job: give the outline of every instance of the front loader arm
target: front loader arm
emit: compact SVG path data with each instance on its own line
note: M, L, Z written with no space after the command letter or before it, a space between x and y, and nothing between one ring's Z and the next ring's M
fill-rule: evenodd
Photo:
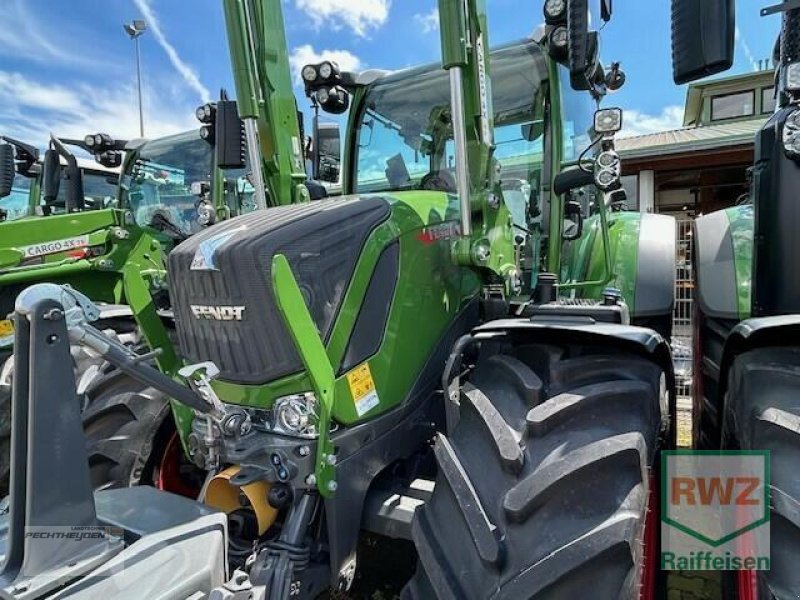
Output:
M254 176L262 181L269 196L258 197L264 193L256 181L257 201L263 207L309 201L309 194L303 183L306 179L303 149L296 103L293 91L281 2L272 0L223 0L225 18L239 113L245 124L249 153Z

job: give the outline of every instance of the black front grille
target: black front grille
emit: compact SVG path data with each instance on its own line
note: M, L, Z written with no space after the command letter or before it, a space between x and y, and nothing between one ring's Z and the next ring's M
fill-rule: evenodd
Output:
M169 260L170 288L182 355L191 362L212 361L221 369L220 379L243 384L264 383L302 370L302 365L276 306L271 283L271 265L274 254L284 254L289 262L317 327L326 341L365 241L374 228L389 217L389 203L379 198L348 201L334 200L269 209L233 219L195 235L172 251ZM207 314L197 317L191 306L203 311L226 310L221 307L244 307L240 320L220 320ZM216 240L219 245L213 253L213 265L192 269L198 250L212 248ZM227 310L226 314L236 314L236 310Z

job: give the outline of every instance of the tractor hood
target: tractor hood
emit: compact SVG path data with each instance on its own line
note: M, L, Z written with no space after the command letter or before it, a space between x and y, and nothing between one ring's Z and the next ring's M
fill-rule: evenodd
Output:
M98 210L51 216L45 219L34 217L0 223L0 269L15 267L29 259L59 254L92 245L105 243L105 231L116 224L114 210Z
M173 250L169 258L170 288L182 353L191 362L213 361L220 369L220 379L234 384L262 384L302 370L302 364L276 305L271 279L272 258L276 253L285 255L291 266L312 316L323 338L327 340L358 259L372 231L389 218L392 212L390 198L371 197L331 200L272 208L236 218L197 234Z

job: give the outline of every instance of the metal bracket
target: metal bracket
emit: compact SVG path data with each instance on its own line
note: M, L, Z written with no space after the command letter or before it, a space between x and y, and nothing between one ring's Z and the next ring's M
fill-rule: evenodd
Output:
M784 2L771 6L760 9L760 16L764 17L772 14L784 12L800 8L800 0L787 0Z
M319 402L320 411L318 422L317 460L315 471L315 480L320 493L328 499L335 491L337 486L334 471L335 459L334 448L330 438L331 411L333 406L335 381L334 370L316 326L310 314L301 291L285 256L277 253L272 259L272 281L278 307L308 374Z

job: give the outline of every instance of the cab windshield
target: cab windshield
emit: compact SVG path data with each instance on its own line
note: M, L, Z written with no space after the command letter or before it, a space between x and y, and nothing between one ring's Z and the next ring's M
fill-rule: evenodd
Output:
M591 144L594 113L597 107L588 92L573 90L570 83L569 69L559 64L558 70L561 96L562 118L562 145L563 161L567 163L576 162L580 156Z
M204 182L208 184L212 181L213 159L213 147L200 138L198 131L191 131L147 142L139 151L136 159L123 176L123 200L130 209L137 224L143 227L152 226L155 214L160 214L187 236L199 230L197 208L201 197L192 192L192 184Z
M22 218L30 214L30 190L33 179L16 173L12 185L11 193L0 200L0 220L11 221Z
M455 161L450 112L450 91L448 74L438 64L399 72L381 79L368 90L360 117L355 178L357 192L373 192L430 189L455 193ZM497 49L491 53L491 66L496 149L494 155L501 165L501 178L507 203L515 219L524 222L525 205L531 196L531 189L538 190L543 158L544 120L547 74L547 63L538 45L532 42L523 42Z
M14 179L10 195L0 200L0 220L11 221L36 214L41 216L46 213L42 210L33 208L45 206L42 198L32 199L30 195L35 175L27 177L17 172ZM113 207L117 193L118 175L114 172L83 168L82 173L82 179L84 195L84 210L94 210ZM66 204L67 187L62 181L56 201L49 209L46 214L52 215L64 213Z
M84 203L83 211L111 208L115 205L119 177L115 172L95 170L82 167L82 179ZM65 213L67 196L67 184L62 180L55 203L51 205L48 214L55 215ZM45 202L41 198L38 205L43 206ZM37 210L37 214L43 212ZM66 168L62 164L62 169Z

